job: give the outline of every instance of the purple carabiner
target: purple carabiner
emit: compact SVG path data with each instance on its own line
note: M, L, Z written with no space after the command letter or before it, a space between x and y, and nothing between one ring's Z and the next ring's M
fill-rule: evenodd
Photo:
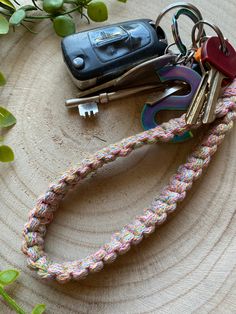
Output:
M173 66L166 66L161 69L157 72L160 78L161 82L174 81L179 81L187 83L190 87L189 93L182 95L173 95L165 98L153 104L154 105L145 104L141 116L142 127L146 130L156 127L158 125L157 120L157 114L161 111L177 110L185 111L189 106L196 92L201 80L201 75L194 70L186 66L178 65ZM180 136L175 136L172 142L181 142L186 140L192 137L192 133L187 131L184 135Z

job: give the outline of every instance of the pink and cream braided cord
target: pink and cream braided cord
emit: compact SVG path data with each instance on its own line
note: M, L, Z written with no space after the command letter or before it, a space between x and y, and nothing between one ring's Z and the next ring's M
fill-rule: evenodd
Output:
M46 226L52 222L54 213L59 206L61 200L85 178L106 164L115 160L119 157L124 157L128 155L136 149L148 144L154 144L161 141L168 142L172 140L175 135L181 135L191 128L185 124L185 115L149 130L125 139L118 143L109 146L97 152L88 158L82 161L80 165L76 168L71 169L62 176L57 183L50 185L45 194L37 200L35 207L30 211L29 219L25 226L23 231L24 241L22 250L28 258L28 263L30 267L36 270L41 278L50 279L55 279L62 283L68 282L70 280L78 280L84 278L90 273L100 271L106 263L112 263L120 255L125 253L134 245L138 244L143 238L148 236L154 232L155 228L165 222L169 214L175 211L178 203L184 199L186 195L186 191L192 187L193 182L201 176L203 169L207 167L213 155L223 140L226 134L233 126L233 122L236 118L236 79L232 84L225 89L222 98L218 100L216 116L216 120L211 126L204 138L187 159L186 163L180 166L175 175L171 177L168 185L162 190L160 194L144 212L130 223L126 225L118 232L113 234L110 241L102 246L99 250L83 259L70 262L66 262L61 264L55 263L49 259L44 251L44 240L46 233Z

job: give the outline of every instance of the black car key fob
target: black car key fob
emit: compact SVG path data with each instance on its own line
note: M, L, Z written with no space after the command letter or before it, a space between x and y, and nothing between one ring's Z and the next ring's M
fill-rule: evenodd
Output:
M150 59L163 55L168 44L165 33L161 27L156 28L154 21L147 19L139 19L115 24L77 33L66 37L62 41L62 50L65 62L69 71L72 75L74 81L80 90L85 90L97 85L103 84L113 79L118 77L135 66Z

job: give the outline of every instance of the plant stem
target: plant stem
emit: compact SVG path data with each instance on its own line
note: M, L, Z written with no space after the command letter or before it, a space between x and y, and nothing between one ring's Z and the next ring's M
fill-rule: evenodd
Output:
M43 19L52 18L56 17L54 15L50 15L40 16L34 15L36 16L27 16L28 19ZM61 15L66 15L75 11L76 11L81 8L81 5L78 6L70 10L60 14Z
M34 34L38 34L38 33L32 30L26 25L22 23L20 24L31 33ZM29 21L24 21L27 22L31 22Z
M44 11L37 5L36 1L38 0L32 0L32 2L37 9L41 11Z
M3 298L16 313L21 314L26 314L26 312L15 302L16 301L12 299L6 292L2 286L0 286L0 296L1 294Z

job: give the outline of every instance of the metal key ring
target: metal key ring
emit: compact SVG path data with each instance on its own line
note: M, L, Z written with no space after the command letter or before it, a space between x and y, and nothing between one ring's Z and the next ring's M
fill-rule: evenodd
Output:
M196 24L199 20L198 16L196 15L194 11L190 10L191 9L182 8L175 14L174 15L172 19L173 22L172 27L172 33L176 44L181 54L182 55L186 55L187 51L187 48L183 43L179 34L178 21L177 23L178 18L182 15L184 15L188 17ZM200 25L198 26L199 30L197 41L200 41L202 37L204 37L207 35L206 34L203 27L201 33L201 29Z
M165 48L164 55L169 53L170 52L169 49L174 46L177 46L175 42L170 44Z
M170 11L176 8L185 8L190 10L194 12L198 18L198 20L203 20L202 14L201 13L196 6L193 5L189 3L183 2L178 2L173 4L172 4L168 6L163 10L160 13L156 20L155 26L158 27L163 17ZM202 25L200 33L201 31L202 33L203 27Z
M198 42L196 38L195 39L195 35L196 29L197 29L199 25L207 25L213 29L216 33L219 39L221 44L220 49L224 52L222 53L227 54L228 51L225 39L223 34L219 27L217 26L216 25L204 20L200 20L202 21L198 21L194 26L192 30L192 40L193 48L198 48L197 43Z
M175 65L179 64L183 64L183 60L187 60L189 58L189 54L187 50L185 55L184 55L180 53L178 54L176 54L176 58L173 64ZM177 43L175 42L170 44L169 44L166 48L164 52L164 55L168 54L170 52L169 49L174 46L176 46L178 49Z

